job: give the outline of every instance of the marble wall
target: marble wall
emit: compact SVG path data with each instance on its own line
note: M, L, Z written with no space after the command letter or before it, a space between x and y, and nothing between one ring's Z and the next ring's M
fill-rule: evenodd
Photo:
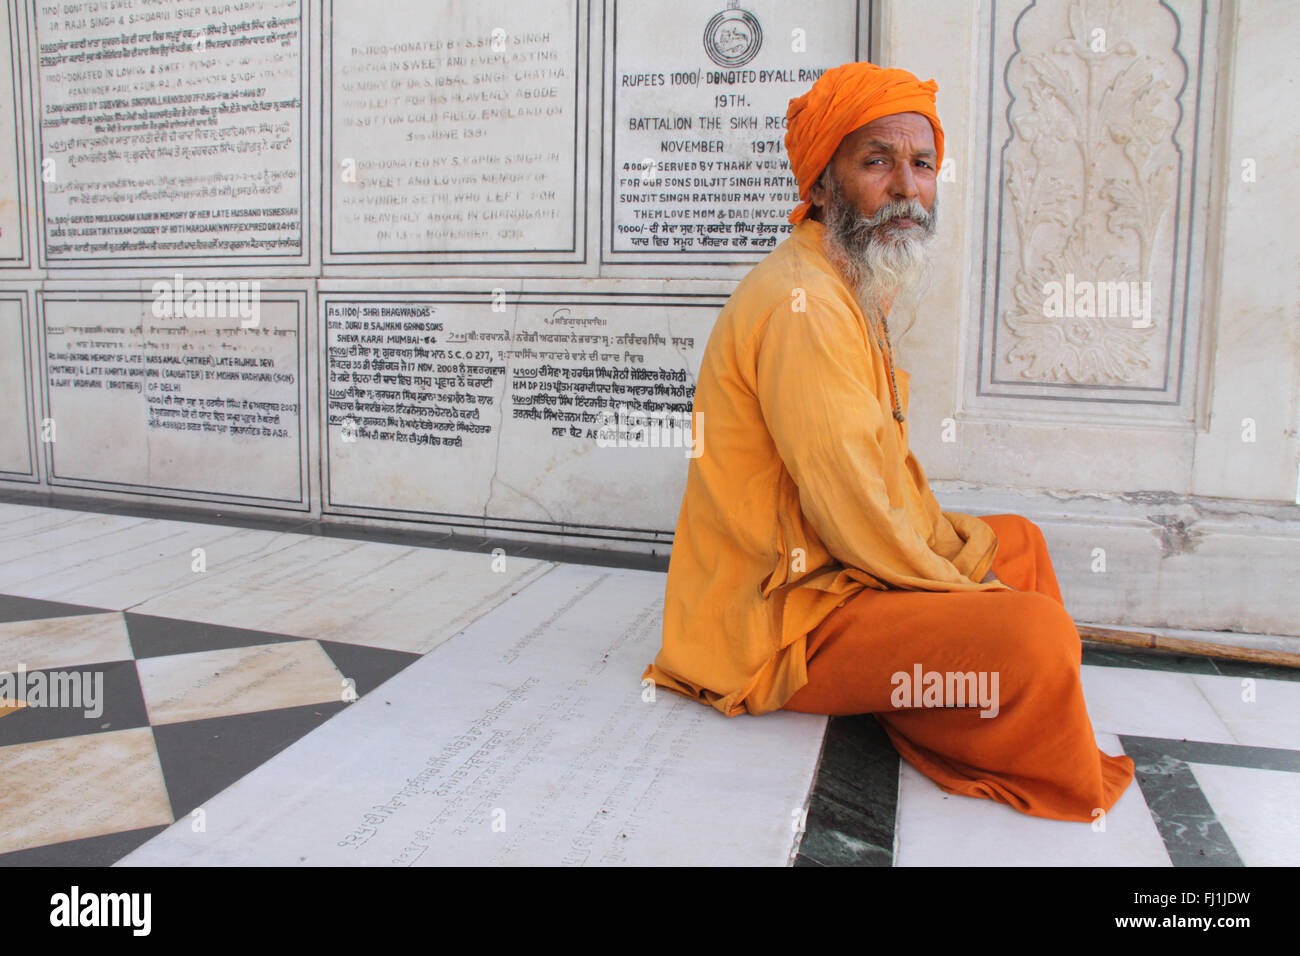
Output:
M1300 30L1280 0L989 0L975 5L921 0L882 6L879 58L936 78L952 164L940 185L946 220L935 243L937 268L926 292L899 312L901 362L931 383L913 396L911 443L948 507L1025 512L1044 528L1075 617L1123 623L1300 635L1300 605L1289 583L1300 566L1300 290L1295 283L1297 243L1288 211L1299 198L1283 157L1300 148L1300 128L1286 110L1297 89L1293 50Z
M573 544L663 550L670 539L688 464L703 440L691 417L695 373L714 318L739 277L784 237L795 190L782 145L785 106L827 68L868 53L868 5L838 0L801 12L771 1L741 7L690 2L553 0L531 4L330 0L266 0L203 6L141 0L8 3L11 44L0 77L0 190L2 360L0 381L9 414L0 443L0 478L84 494L204 503L230 510L300 511L340 521L418 522L477 534L505 534Z
M1280 103L1295 87L1297 29L1282 0L839 0L802 4L689 0L426 0L262 0L206 6L159 0L6 0L11 42L0 53L0 487L406 526L664 554L669 547L689 458L704 440L690 418L694 379L714 317L739 278L787 234L795 190L782 145L785 106L829 66L866 57L936 79L947 144L933 275L921 294L897 306L900 362L913 373L912 443L946 505L983 513L1010 493L1064 552L1106 550L1139 590L1095 587L1095 559L1058 570L1091 619L1197 626L1218 606L1196 543L1233 519L1204 500L1237 500L1243 527L1226 527L1245 564L1300 554L1300 347L1289 157L1300 143ZM1228 626L1298 633L1300 611L1277 576ZM1181 603L1141 598L1161 589L1197 597ZM1116 504L1090 525L1095 500Z

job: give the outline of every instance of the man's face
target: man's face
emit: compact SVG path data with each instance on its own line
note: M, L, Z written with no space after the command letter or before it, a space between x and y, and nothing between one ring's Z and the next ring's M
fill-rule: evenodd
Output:
M870 217L888 203L919 202L926 211L933 209L937 184L936 152L932 127L926 117L916 113L902 113L879 118L853 131L842 140L825 173L836 178L842 200L862 217ZM920 237L925 231L922 225L907 217L898 217L881 224L879 239L908 235ZM831 188L824 177L812 186L810 197L816 207L814 219L824 220L826 208L831 198Z
M924 117L913 113L883 117L847 135L812 191L815 218L825 226L824 245L828 257L849 286L865 314L886 314L899 290L918 285L926 267L926 245L935 233L937 214L935 155L932 127Z

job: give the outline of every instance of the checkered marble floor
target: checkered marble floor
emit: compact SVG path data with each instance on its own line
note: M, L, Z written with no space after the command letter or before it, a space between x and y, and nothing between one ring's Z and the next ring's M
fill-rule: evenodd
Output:
M417 546L365 530L358 538L117 513L92 512L0 501L0 670L46 691L0 713L0 865L220 864L635 863L850 865L1300 865L1300 672L1196 658L1086 648L1082 681L1100 747L1135 757L1140 773L1100 828L1026 817L1001 804L946 795L896 756L872 716L827 719L787 713L730 719L671 694L646 695L638 676L657 645L663 573L557 562L522 548L500 569L490 555Z
M201 819L201 804L415 661L419 654L0 594L0 660L27 687L62 688L58 706L47 706L53 696L0 713L0 775L6 783L0 801L0 864L109 864L179 819Z

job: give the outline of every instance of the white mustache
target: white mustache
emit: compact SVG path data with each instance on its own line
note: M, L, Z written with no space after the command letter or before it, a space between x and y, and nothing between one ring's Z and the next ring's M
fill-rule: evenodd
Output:
M916 200L901 200L888 202L881 207L871 217L861 217L854 225L854 232L868 233L896 218L906 218L912 220L929 233L933 228L935 217Z

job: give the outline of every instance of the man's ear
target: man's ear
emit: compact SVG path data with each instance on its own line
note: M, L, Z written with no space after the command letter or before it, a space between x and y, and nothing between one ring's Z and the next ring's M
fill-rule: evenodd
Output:
M810 200L815 205L824 208L827 204L829 197L829 189L827 185L828 165L814 182L810 190Z

